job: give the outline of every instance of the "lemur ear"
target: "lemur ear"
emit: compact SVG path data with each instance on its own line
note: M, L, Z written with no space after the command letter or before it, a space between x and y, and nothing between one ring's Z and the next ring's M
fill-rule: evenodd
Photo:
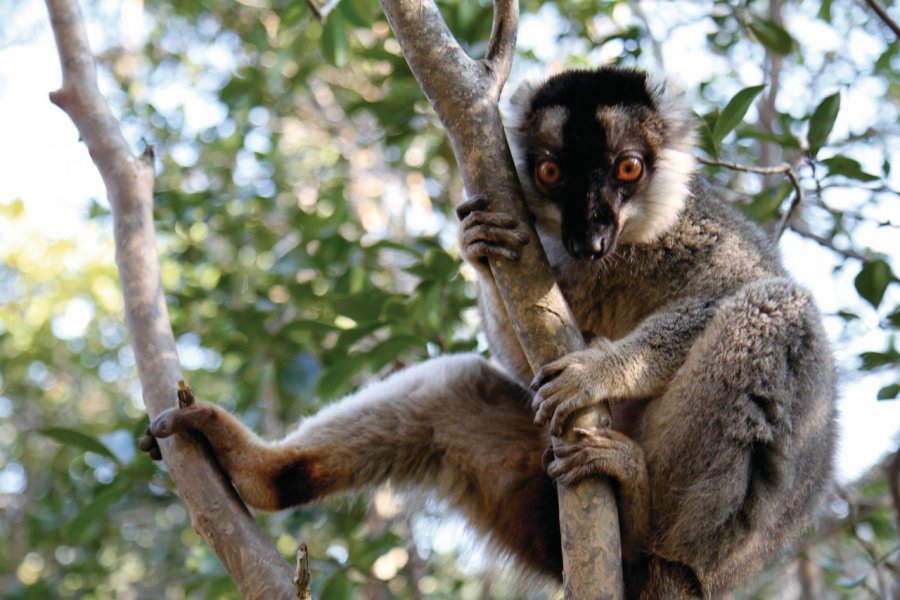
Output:
M546 76L538 73L533 73L525 78L517 84L513 92L509 95L508 100L509 111L511 118L510 126L517 127L524 120L529 109L533 98L536 92L546 81Z
M681 141L687 149L692 149L695 142L696 119L692 110L690 99L681 84L675 79L659 75L649 75L647 81L647 89L656 107L657 113L662 117L670 143Z

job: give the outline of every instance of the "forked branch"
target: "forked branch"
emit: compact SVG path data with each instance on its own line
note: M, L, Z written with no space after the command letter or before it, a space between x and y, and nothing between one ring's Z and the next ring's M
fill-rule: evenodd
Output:
M102 176L112 209L117 263L125 303L126 323L134 350L144 398L151 418L175 404L178 382L183 378L162 290L152 213L154 176L152 151L148 149L139 158L133 155L97 85L96 69L77 0L46 0L63 71L63 86L50 99L67 113L77 128ZM213 549L233 578L242 594L249 599L292 599L296 597L292 584L293 572L198 443L182 435L159 441L165 463L190 513L194 527Z
M724 161L706 159L698 156L697 161L707 165L726 168L735 171L766 175L783 174L789 179L794 190L794 195L788 209L782 214L775 231L776 238L779 238L790 225L797 213L803 200L803 190L798 178L792 167L787 163L775 166L753 166Z
M483 194L507 212L517 215L522 223L529 222L521 189L507 144L499 113L498 100L513 58L519 6L515 0L495 1L493 29L486 58L478 62L465 55L431 0L380 0L411 69L448 132L468 195ZM618 519L614 497L607 481L591 478L572 488L559 486L560 516L564 563L564 582L567 599L621 598L623 594ZM517 336L533 371L567 353L583 348L583 339L572 314L556 284L540 243L524 245L519 262L491 261L491 270ZM591 411L572 420L570 427L595 427L608 422L608 411Z

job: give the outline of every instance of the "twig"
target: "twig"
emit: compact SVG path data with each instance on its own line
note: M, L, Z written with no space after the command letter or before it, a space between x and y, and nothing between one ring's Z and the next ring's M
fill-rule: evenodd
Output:
M133 347L145 402L152 417L175 404L179 380L183 380L161 284L152 210L154 177L152 149L148 148L139 158L133 155L97 85L96 68L77 0L46 0L63 72L63 86L50 95L51 100L67 113L75 125L104 181L112 210L117 263L125 305L126 323ZM159 441L166 465L189 512L194 526L221 560L246 599L294 598L291 568L278 552L217 468L208 460L201 445L186 435ZM179 392L187 401L187 387Z
M736 171L767 175L782 174L788 177L794 189L795 193L788 210L784 213L779 221L776 231L776 239L780 237L788 227L795 216L802 202L803 196L803 191L798 178L790 165L786 164L765 167L742 165L736 163L717 160L712 160L697 156L698 161L707 165L721 167Z
M311 577L309 569L309 558L307 545L304 543L300 543L297 550L296 556L297 562L295 575L293 581L296 591L296 598L299 600L312 600L312 596L310 584Z
M853 249L841 248L836 247L831 239L819 235L814 233L804 226L798 223L794 223L790 225L790 229L802 237L811 240L843 257L864 262L869 262L878 258L875 255L859 252ZM889 280L894 283L900 283L900 278L896 275L892 273Z
M320 22L324 22L329 14L339 4L340 0L330 0L320 7L316 4L315 0L305 0L308 6L316 19Z
M900 27L890 16L877 0L865 0L866 3L893 32L900 39Z

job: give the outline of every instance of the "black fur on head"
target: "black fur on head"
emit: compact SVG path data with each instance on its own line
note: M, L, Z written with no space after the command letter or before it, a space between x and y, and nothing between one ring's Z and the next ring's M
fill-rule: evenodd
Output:
M578 258L601 258L612 252L618 243L646 243L654 240L673 224L684 204L692 168L693 129L691 113L674 85L652 80L645 72L606 67L594 70L576 70L559 73L542 82L525 82L510 99L515 118L509 130L518 168L532 211L538 216L538 223L553 231L571 256ZM548 167L562 174L550 180L542 176ZM628 179L622 178L622 166L630 167ZM640 173L631 180L635 167Z

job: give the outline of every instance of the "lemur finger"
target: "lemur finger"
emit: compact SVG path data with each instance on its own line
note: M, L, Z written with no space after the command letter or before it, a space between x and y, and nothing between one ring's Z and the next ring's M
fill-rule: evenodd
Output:
M143 436L139 441L139 447L141 451L147 453L152 460L161 460L161 452L157 440L150 432L150 428L147 427Z
M485 242L474 242L467 247L466 258L471 261L480 260L487 260L498 257L506 259L514 262L519 260L521 256L519 252L502 246L495 245Z
M543 366L538 370L530 384L531 389L536 391L554 379L565 370L565 365L560 363L560 361L554 361Z
M630 481L631 474L634 470L633 465L633 457L628 453L615 448L609 449L602 449L591 447L581 447L571 454L563 458L559 458L548 467L547 474L565 485L570 485L590 476L603 476L610 477L620 482Z
M455 210L460 221L464 220L468 215L475 211L481 211L487 209L489 205L487 197L481 194L476 194L458 206Z
M576 427L571 430L574 435L574 440L559 439L556 444L552 447L555 456L562 457L569 456L578 451L584 448L610 448L614 442L603 435L597 435L592 430ZM599 430L605 433L607 430Z
M532 408L535 412L534 423L540 426L546 425L550 420L556 410L558 405L562 400L555 395L547 393L543 390L538 394L536 394L532 402Z
M533 411L540 414L541 422L538 424L545 424L549 419L552 413L560 403L574 393L579 393L578 390L573 390L571 386L563 379L558 378L549 380L538 388L532 399L531 407Z
M156 438L152 435L149 426L145 429L144 435L140 438L139 443L139 447L142 451L147 452L151 450L153 446L157 445Z
M460 226L463 230L472 228L481 225L485 225L503 229L513 229L519 226L519 221L512 215L504 213L489 212L483 211L474 211L461 220ZM523 231L522 235L525 235Z
M590 476L603 475L607 474L598 469L596 461L590 459L583 451L563 459L558 459L551 464L547 471L548 475L563 485L570 486Z
M558 437L562 434L566 423L573 414L582 409L597 404L595 400L583 394L576 393L558 404L550 421L550 426L551 434Z
M572 430L578 437L579 442L588 444L599 447L611 447L616 444L624 443L629 445L634 443L633 440L626 435L616 430L609 428L589 429L577 427Z
M460 241L461 245L464 249L476 242L486 242L511 248L517 249L529 243L529 239L528 234L519 229L506 229L492 226L488 224L477 224L462 230L460 234Z
M550 465L556 458L555 451L553 447L548 447L542 454L542 468L546 473Z

